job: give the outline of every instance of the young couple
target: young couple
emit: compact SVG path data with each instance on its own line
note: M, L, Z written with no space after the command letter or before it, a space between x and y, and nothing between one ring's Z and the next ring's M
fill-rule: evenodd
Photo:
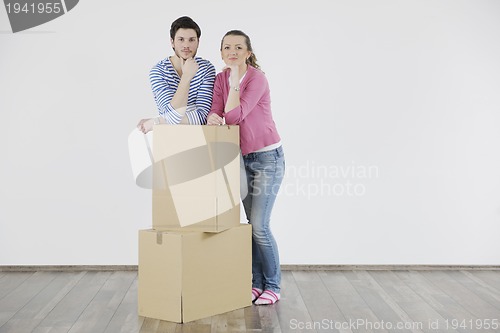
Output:
M248 36L240 30L232 30L226 33L221 42L221 56L226 65L222 72L216 75L214 66L208 61L196 56L201 31L198 25L190 18L185 16L173 21L170 32L171 44L175 54L159 62L150 72L150 79L155 100L159 110L159 117L141 120L137 126L144 134L153 129L153 125L161 123L174 124L221 125L222 123L240 125L240 145L247 177L248 195L242 199L247 218L252 226L252 300L256 305L275 304L280 298L280 289L281 275L278 248L270 229L270 216L284 173L285 163L281 140L272 117L269 85L264 73L260 70Z

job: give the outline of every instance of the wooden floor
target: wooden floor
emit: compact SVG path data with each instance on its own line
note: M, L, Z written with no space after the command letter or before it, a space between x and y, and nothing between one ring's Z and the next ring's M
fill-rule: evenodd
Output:
M83 332L88 333L111 332L448 332L500 332L500 271L455 270L427 271L380 271L355 270L351 271L282 271L282 300L273 306L253 306L186 324L177 324L137 316L137 271L32 272L0 272L0 332Z

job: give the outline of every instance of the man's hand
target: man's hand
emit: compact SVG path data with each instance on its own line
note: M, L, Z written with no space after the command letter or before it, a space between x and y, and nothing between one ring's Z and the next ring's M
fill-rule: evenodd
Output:
M138 129L145 134L152 130L153 128L154 122L153 118L150 118L146 119L141 119L137 126Z
M181 62L182 74L182 76L185 76L190 80L195 76L197 71L199 67L197 63L194 58L189 58L185 60L181 58L180 57Z

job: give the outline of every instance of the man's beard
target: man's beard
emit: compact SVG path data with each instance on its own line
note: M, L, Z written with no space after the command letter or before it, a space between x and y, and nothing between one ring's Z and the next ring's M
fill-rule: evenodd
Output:
M182 53L182 51L178 52L174 47L174 51L176 55L176 56L184 60L190 59L191 55L186 58L184 56ZM191 53L193 58L195 58L197 51L195 51Z

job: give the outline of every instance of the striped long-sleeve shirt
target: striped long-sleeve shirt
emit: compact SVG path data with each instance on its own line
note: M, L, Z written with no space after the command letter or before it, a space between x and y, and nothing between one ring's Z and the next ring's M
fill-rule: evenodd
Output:
M195 59L199 67L197 72L190 83L186 113L189 123L201 125L206 124L206 119L211 107L212 101L213 88L215 77L215 68L211 62L196 56ZM177 112L170 103L179 85L180 78L168 57L155 65L151 70L149 76L155 101L159 111L159 115L163 117L168 124L179 124L182 119L182 115Z

